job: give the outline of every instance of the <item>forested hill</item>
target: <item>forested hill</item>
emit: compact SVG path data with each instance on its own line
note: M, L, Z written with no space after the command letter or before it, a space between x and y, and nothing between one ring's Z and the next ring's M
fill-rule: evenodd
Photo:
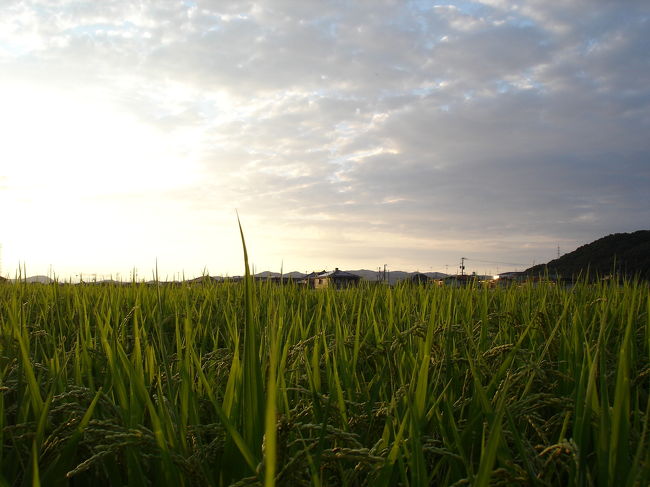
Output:
M615 271L618 275L631 277L636 276L650 280L650 230L642 230L630 233L622 233L612 234L580 247L574 251L544 264L537 265L526 270L527 274L541 274L558 275L564 277L571 277L580 274L584 275L588 271L591 276L605 276Z

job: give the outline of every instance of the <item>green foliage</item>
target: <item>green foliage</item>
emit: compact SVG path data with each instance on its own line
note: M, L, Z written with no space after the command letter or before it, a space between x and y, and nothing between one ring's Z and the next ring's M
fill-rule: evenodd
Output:
M162 285L74 285L0 284L0 485L321 485L423 485L647 485L650 481L650 295L648 285L637 281L579 284L569 289L551 284L504 288L452 288L403 285L316 290L246 280L242 283Z

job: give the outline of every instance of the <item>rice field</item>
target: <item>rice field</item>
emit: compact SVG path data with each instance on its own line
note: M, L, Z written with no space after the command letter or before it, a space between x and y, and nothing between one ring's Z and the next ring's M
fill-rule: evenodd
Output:
M401 285L394 287L365 285L344 290L313 290L248 281L237 283L190 285L43 285L19 283L0 285L0 486L128 485L151 486L371 486L486 485L647 486L650 482L649 412L650 359L650 294L647 282L579 284L569 290L549 283L506 288L453 288Z

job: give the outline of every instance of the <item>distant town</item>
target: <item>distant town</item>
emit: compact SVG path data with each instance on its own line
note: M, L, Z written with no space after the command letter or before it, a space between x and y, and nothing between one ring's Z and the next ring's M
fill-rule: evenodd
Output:
M355 270L342 270L338 269L315 271L308 273L297 272L281 273L266 271L253 274L255 280L283 284L291 283L315 289L330 287L340 288L354 286L363 282L392 285L405 281L417 284L444 285L459 286L477 282L492 284L520 282L532 279L547 278L555 280L570 281L580 277L585 278L636 277L650 281L650 230L640 230L635 232L612 234L580 247L574 251L563 255L545 264L540 264L521 271L511 271L498 273L494 275L479 275L475 273L465 273L464 257L460 259L460 265L456 274L449 274L438 272L417 272L391 271L385 266L376 270L359 269ZM97 278L97 274L79 275L75 282L59 280L52 276L42 275L12 279L0 277L0 281L48 284L56 282L82 284L129 284L133 282L152 284L171 284L183 282L194 284L213 282L235 282L243 279L243 276L212 276L206 275L191 279L179 280L142 280L132 276L129 280Z
M380 272L362 269L351 271L346 271L337 268L329 271L325 270L308 274L297 272L283 274L267 271L258 273L252 276L255 281L303 286L312 289L334 288L338 289L351 287L366 283L392 286L404 282L422 285L435 285L462 286L474 283L494 283L498 281L502 283L521 282L528 278L524 272L507 272L496 275L479 275L475 273L450 275L436 272L428 273L396 271L388 272ZM129 285L133 283L140 283L150 285L201 284L235 282L242 281L245 276L211 276L207 275L181 281L177 280L125 280L86 278L82 277L78 282L62 281L46 276L41 275L24 278L12 279L0 278L1 281L41 284L108 285Z

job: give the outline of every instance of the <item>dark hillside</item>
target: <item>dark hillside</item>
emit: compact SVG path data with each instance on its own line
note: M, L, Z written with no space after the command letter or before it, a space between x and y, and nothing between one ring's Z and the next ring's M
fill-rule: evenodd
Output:
M547 273L553 276L571 277L580 274L584 275L588 271L591 276L603 276L614 273L618 275L630 277L637 276L641 278L650 280L650 230L641 230L630 233L622 233L612 234L580 247L574 251L544 264L537 265L526 270L527 274L537 275Z

